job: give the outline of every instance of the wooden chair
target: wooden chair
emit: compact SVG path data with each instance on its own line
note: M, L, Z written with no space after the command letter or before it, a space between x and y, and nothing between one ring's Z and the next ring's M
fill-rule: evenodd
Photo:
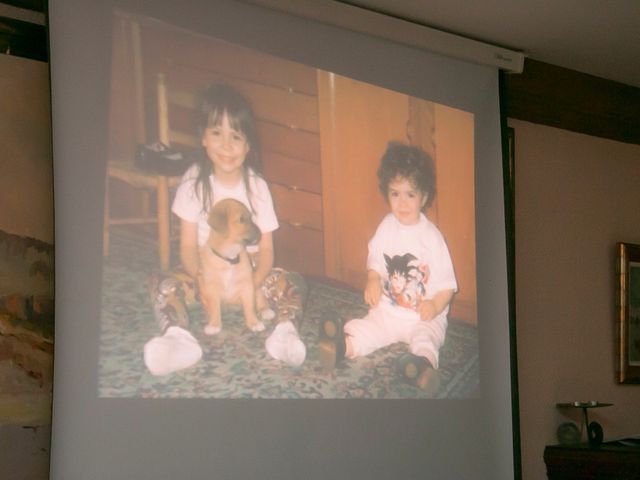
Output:
M112 159L107 162L104 208L103 251L104 256L109 256L111 227L117 226L157 224L157 236L160 266L162 270L169 270L170 264L170 191L179 184L180 176L169 176L154 174L136 167L133 159L120 160ZM158 140L169 147L175 143L196 148L199 144L197 136L172 129L170 119L171 105L178 104L183 107L191 108L195 105L194 95L183 92L170 92L168 88L163 74L157 74ZM156 201L155 212L151 212L147 200L143 205L143 214L138 216L121 216L115 217L111 215L112 180L117 180L126 184L134 189L144 191L148 195L155 195Z

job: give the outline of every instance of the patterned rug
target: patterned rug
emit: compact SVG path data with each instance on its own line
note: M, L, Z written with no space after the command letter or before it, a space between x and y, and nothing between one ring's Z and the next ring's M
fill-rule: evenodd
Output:
M269 323L265 332L253 333L245 328L240 312L232 310L224 312L222 333L211 337L202 334L205 316L199 306L190 311L191 331L202 345L203 359L193 367L161 377L152 375L143 363L143 346L151 338L158 335L158 326L153 316L146 289L146 279L156 264L155 249L136 238L113 234L111 256L104 261L100 348L99 397L187 398L423 398L425 393L406 382L396 373L396 360L407 349L406 345L398 344L379 350L366 357L343 361L332 373L324 373L317 359L318 326L323 313L332 308L347 318L361 317L367 311L360 293L338 287L321 279L308 279L309 293L300 335L307 348L307 360L299 367L290 367L270 358L263 344L275 325ZM440 353L440 386L435 398L469 398L479 396L479 371L477 329L472 326L450 319L445 343Z

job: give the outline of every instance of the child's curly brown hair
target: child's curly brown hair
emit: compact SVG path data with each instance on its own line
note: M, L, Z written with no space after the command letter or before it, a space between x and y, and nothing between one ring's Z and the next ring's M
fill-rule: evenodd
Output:
M384 197L388 198L388 189L390 182L399 177L409 180L414 187L427 195L427 201L425 208L430 207L435 197L436 191L436 181L435 166L431 157L420 147L405 144L401 142L391 141L388 145L386 150L382 157L377 173L379 188Z

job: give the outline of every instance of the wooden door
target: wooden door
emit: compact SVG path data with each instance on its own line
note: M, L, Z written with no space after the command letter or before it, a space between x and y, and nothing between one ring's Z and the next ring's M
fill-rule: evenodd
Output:
M358 288L363 288L366 277L367 245L381 219L388 211L385 201L378 190L376 173L380 159L390 139L407 141L406 125L408 116L408 103L405 95L327 72L320 71L318 81L321 159L323 180L323 206L325 258L325 272L327 276L343 281Z
M452 303L450 317L460 319L473 324L477 322L475 210L474 135L474 115L442 105L434 104L434 138L437 179L437 190L436 201L428 214L438 226L445 238L453 261L458 287L458 291Z

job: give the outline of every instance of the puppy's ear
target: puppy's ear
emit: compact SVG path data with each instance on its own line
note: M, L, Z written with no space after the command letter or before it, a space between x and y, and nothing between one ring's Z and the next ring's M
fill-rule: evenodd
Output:
M228 206L225 202L221 202L213 207L209 215L208 222L210 227L216 232L224 236L228 236Z

